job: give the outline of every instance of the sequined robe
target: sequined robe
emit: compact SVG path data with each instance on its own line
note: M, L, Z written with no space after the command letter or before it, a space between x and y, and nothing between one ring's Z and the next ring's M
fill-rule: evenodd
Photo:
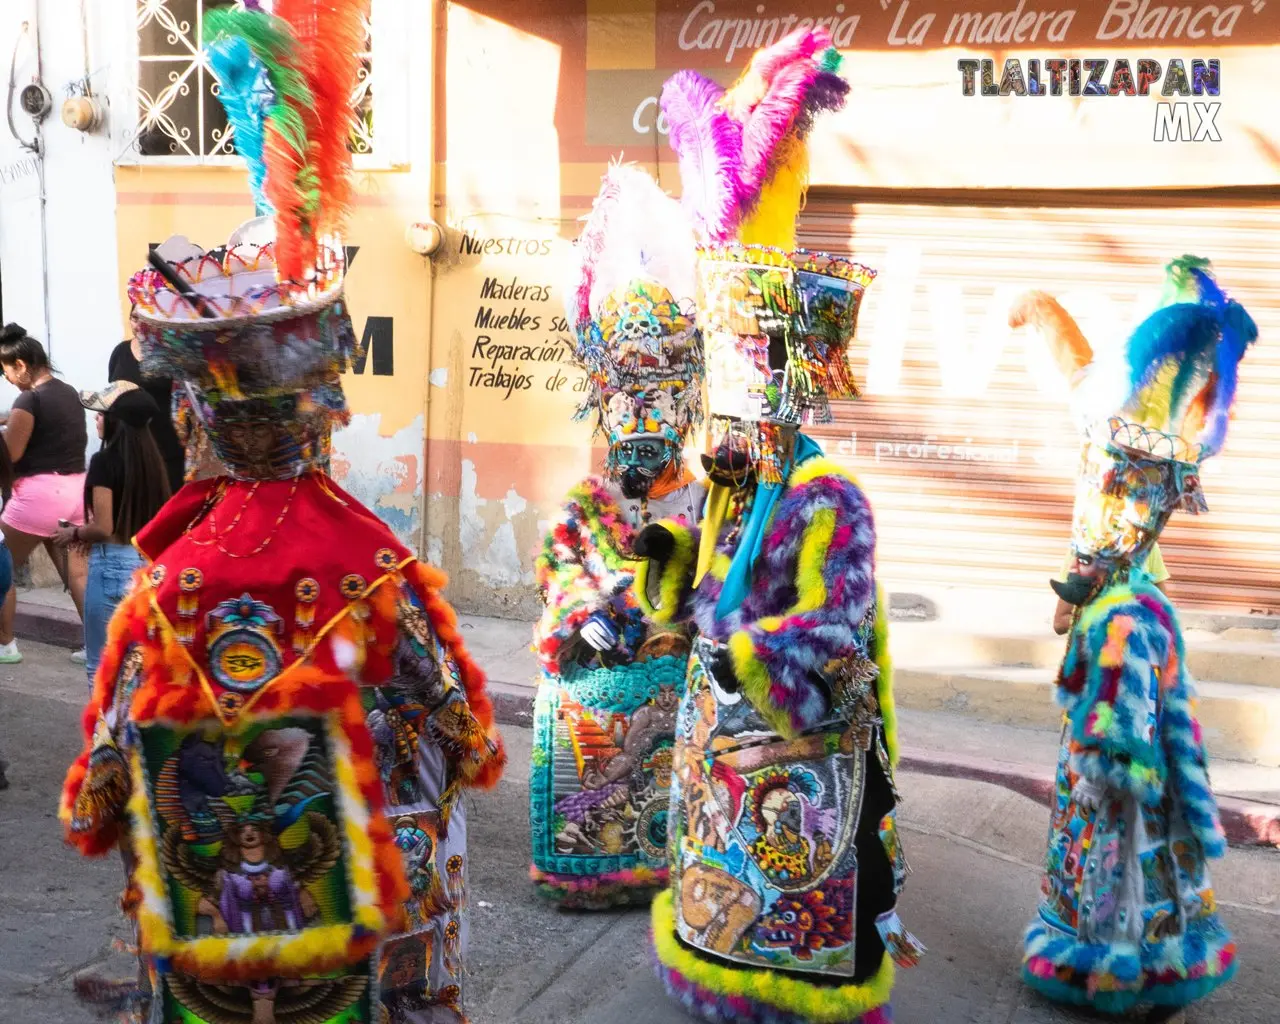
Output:
M87 749L69 772L60 813L70 842L90 856L121 846L130 878L124 906L138 924L148 983L132 1002L134 1019L151 1024L219 1024L226 1019L330 1022L363 1020L404 1024L458 1024L462 1017L462 960L466 936L466 822L461 793L496 782L505 760L482 677L461 643L452 611L439 594L445 578L403 549L379 520L320 473L289 480L250 482L208 480L186 486L136 540L148 563L114 617L85 722Z
M728 611L717 608L753 497L723 522L716 538L673 526L676 550L663 566L648 564L636 580L651 614L661 619L692 619L698 628L678 721L671 803L671 889L654 902L654 940L660 974L669 993L700 1019L754 1022L887 1022L895 958L909 965L919 951L898 920L895 907L907 870L896 825L893 769L896 735L884 616L874 584L874 530L870 508L852 478L830 461L816 456L792 470L775 510L741 605ZM693 587L692 574L700 543L716 545L708 573ZM717 660L727 657L741 689L726 689L715 676Z
M1083 608L1071 632L1058 683L1065 720L1039 912L1026 933L1023 975L1028 984L1052 999L1117 1014L1141 1003L1181 1006L1210 993L1235 973L1235 946L1218 915L1206 861L1225 853L1225 842L1210 784L1191 683L1185 669L1182 635L1172 606L1148 578L1134 571L1132 582L1113 582Z
M683 691L689 644L687 628L657 627L643 615L631 588L634 571L630 545L641 520L639 500L625 498L614 483L590 477L572 490L547 536L536 570L545 610L535 629L534 645L543 670L536 700L530 782L531 876L543 894L564 905L587 909L647 901L666 884L666 842L671 757L677 704ZM686 523L697 523L704 489L692 482L647 505L651 517L679 516ZM620 635L618 649L603 656L583 644L577 633L592 614L605 614Z

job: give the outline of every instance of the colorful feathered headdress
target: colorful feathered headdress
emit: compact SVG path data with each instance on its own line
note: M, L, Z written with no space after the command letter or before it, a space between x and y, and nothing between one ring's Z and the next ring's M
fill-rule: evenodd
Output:
M566 292L568 318L573 327L574 361L587 373L590 391L577 416L582 419L594 413L610 444L606 470L615 478L628 470L651 479L671 466L679 467L687 434L701 419L702 352L694 321L696 262L694 234L681 205L665 193L645 171L633 165L612 164L605 175L593 208L575 245Z
M260 213L271 210L276 223L275 250L280 278L301 282L306 272L315 266L322 237L339 233L352 199L351 162L348 146L355 120L350 98L356 85L369 0L275 0L272 14L257 7L211 9L204 15L203 30L210 65L219 82L221 101L234 128L237 151L245 158Z
M1118 378L1095 390L1095 397L1109 392L1114 401L1093 407L1091 420L1104 421L1115 415L1143 429L1181 439L1181 450L1197 462L1218 453L1224 444L1237 384L1239 364L1249 346L1257 339L1257 326L1244 308L1221 291L1207 259L1187 255L1168 264L1161 307L1144 320L1126 340L1120 365L1106 368L1094 359L1093 349L1070 314L1046 292L1027 292L1011 308L1009 320L1011 327L1037 326L1064 374L1076 385L1104 373Z
M1257 336L1257 327L1243 306L1227 297L1217 283L1207 260L1187 255L1169 264L1162 306L1145 319L1128 337L1118 366L1105 368L1094 361L1092 349L1073 319L1052 296L1037 291L1021 297L1010 312L1010 326L1037 325L1064 372L1078 389L1092 378L1094 398L1109 393L1119 396L1109 407L1095 408L1088 428L1073 517L1073 546L1077 554L1110 563L1137 562L1149 550L1173 511L1203 512L1208 509L1200 488L1199 464L1223 448L1237 384L1239 363Z
M842 59L825 28L795 31L772 46L757 52L741 77L728 91L693 70L680 71L664 84L660 104L670 128L671 146L679 159L684 201L704 245L736 241L792 249L795 244L795 222L808 181L808 136L817 113L842 109L850 87L838 73Z
M358 73L369 0L276 0L269 14L256 3L208 10L202 25L211 63L239 152L244 156L259 217L238 229L224 247L208 251L177 236L150 254L151 268L134 275L129 286L135 328L150 372L185 381L219 457L235 476L260 479L292 476L326 464L330 427L349 417L339 378L356 349L356 340L344 298L345 256L340 234L352 200L350 140L354 119L351 99Z
M850 87L838 73L842 60L825 28L798 30L754 55L741 77L727 90L694 71L680 71L665 83L660 101L680 167L684 203L700 239L698 319L706 354L712 445L742 448L763 482L778 485L785 476L785 434L796 423L830 421L829 399L858 396L846 359L863 295L876 272L842 256L796 251L796 225L808 179L808 139L817 113L842 109Z

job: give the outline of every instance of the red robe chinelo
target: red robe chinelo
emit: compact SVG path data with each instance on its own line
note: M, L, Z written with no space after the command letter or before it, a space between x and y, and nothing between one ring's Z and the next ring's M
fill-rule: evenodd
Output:
M145 972L131 1010L138 1021L287 1024L291 1021L450 1024L462 1021L461 985L466 883L464 789L494 785L505 761L483 677L462 646L453 611L439 594L445 577L413 556L372 513L318 471L291 479L242 482L223 477L188 484L135 540L148 563L114 617L84 724L87 748L68 773L60 812L69 840L87 855L104 854L119 843L130 875L123 906L135 921Z

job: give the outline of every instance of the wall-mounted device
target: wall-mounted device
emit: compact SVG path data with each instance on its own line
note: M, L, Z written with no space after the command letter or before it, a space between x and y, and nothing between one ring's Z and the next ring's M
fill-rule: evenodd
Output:
M64 101L61 112L61 117L64 124L80 132L89 133L96 131L105 121L105 110L98 100L89 96L74 96Z
M429 257L439 250L444 240L444 232L440 225L433 220L429 219L423 222L413 222L406 228L406 240L410 248L420 255Z
M22 88L19 97L20 106L23 111L37 122L43 121L52 110L52 98L48 90L40 82L34 82Z

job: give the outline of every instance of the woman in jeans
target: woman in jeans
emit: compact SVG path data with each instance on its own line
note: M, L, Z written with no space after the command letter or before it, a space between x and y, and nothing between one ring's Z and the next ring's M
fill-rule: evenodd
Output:
M57 543L89 547L88 580L85 593L84 615L86 668L92 685L112 614L130 586L134 573L144 562L132 545L132 539L155 515L171 495L167 471L149 426L163 415L152 396L129 381L116 381L99 392L80 392L79 401L85 408L98 413L97 424L104 445L90 460L84 487L84 509L87 525L60 528L56 536Z
M83 617L84 561L77 555L65 560L54 550L53 539L61 521L81 523L87 437L84 414L75 389L55 377L43 345L14 323L0 329L0 365L7 380L21 391L4 422L4 444L14 467L15 483L11 500L6 503L2 517L3 533L15 567L21 569L37 546L44 544L73 598L77 610ZM11 586L0 611L0 664L13 664L22 660L12 633L17 599Z

